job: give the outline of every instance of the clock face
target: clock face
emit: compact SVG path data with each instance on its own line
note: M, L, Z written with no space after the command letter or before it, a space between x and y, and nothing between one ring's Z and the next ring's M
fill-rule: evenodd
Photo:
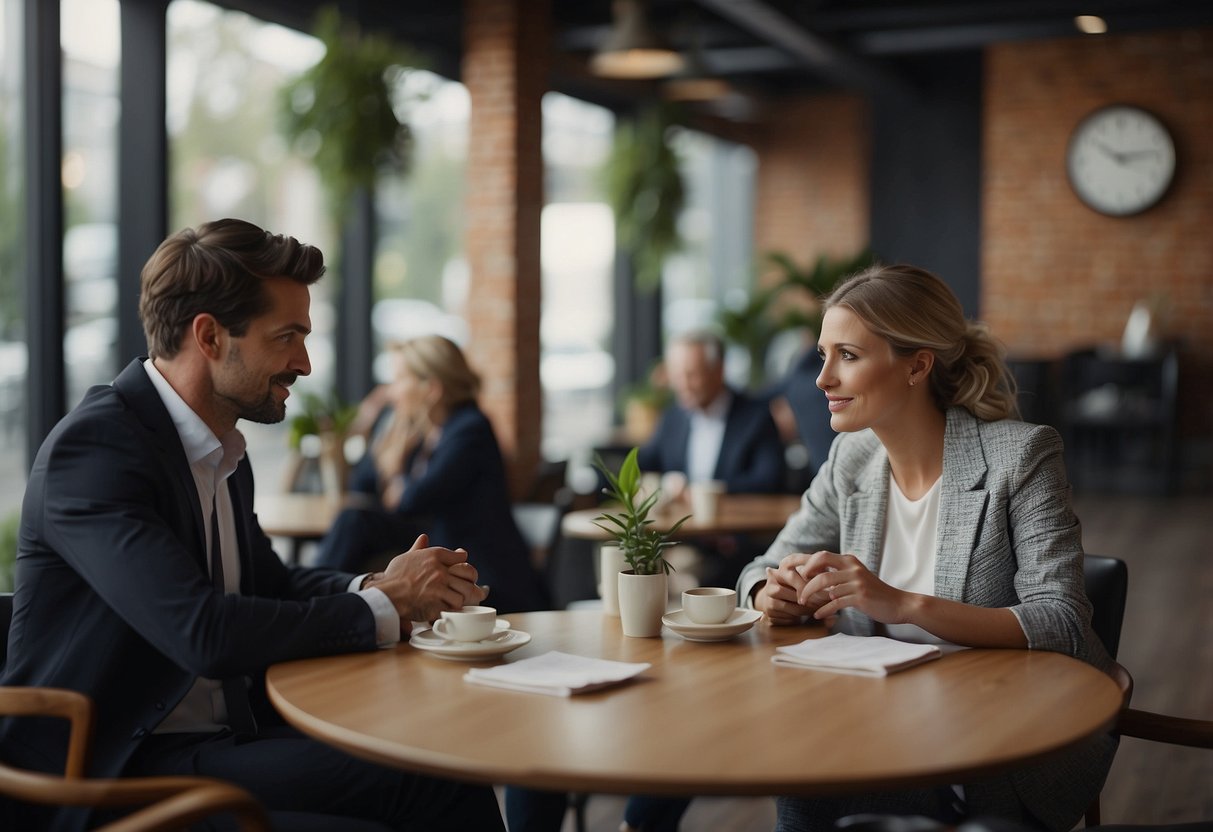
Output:
M1096 211L1113 216L1125 216L1141 212L1158 202L1172 181L1176 162L1174 143L1166 127L1152 114L1133 106L1115 105L1099 109L1082 120L1073 132L1067 151L1067 171L1071 185L1079 198Z

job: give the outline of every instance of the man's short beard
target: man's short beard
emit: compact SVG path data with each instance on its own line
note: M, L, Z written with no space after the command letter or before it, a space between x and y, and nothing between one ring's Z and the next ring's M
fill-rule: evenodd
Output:
M238 418L261 424L275 424L284 420L286 412L285 402L279 403L275 398L272 391L273 385L278 384L288 387L294 383L299 374L287 372L272 376L269 380L263 397L256 401L249 401L234 395L220 394L233 404ZM247 374L239 347L233 347L226 362L229 367L238 367L241 374Z

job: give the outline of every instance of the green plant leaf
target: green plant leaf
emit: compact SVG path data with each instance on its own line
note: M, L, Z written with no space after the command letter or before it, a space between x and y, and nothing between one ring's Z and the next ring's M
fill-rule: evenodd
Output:
M649 107L634 120L622 120L617 124L611 153L602 172L608 201L615 215L617 239L621 248L631 256L637 286L650 291L660 285L661 269L667 256L683 246L677 223L685 200L685 188L680 159L669 142L669 132L674 123L674 111L668 107Z
M328 5L317 14L313 32L326 48L324 57L283 89L279 108L281 128L288 140L302 147L314 147L312 159L328 193L330 209L338 223L358 188L373 189L377 176L384 172L407 173L411 158L413 134L401 115L404 103L400 100L401 74L425 65L418 52L381 34L365 32L343 18L335 5Z
M665 531L653 527L655 523L648 515L656 504L660 492L649 495L637 505L636 497L641 479L641 472L638 461L638 448L632 448L626 456L617 475L607 469L599 456L595 458L594 465L607 479L610 486L602 491L620 503L618 512L605 512L594 518L594 525L608 534L619 547L628 566L638 574L669 573L673 568L664 558L662 552L671 543L668 539L673 530ZM675 531L688 518L684 518L674 527Z

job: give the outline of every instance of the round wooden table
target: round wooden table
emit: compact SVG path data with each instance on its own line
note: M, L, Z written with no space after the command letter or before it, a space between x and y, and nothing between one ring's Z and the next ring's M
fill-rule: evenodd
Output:
M720 497L716 514L710 521L692 516L674 535L677 540L701 536L744 534L774 534L781 530L790 516L799 508L801 498L795 495L777 494L764 495L748 494L727 494ZM595 524L594 520L610 507L571 511L563 517L562 532L569 537L601 541L609 540L610 536ZM685 502L676 501L653 515L656 528L668 528L691 511Z
M289 662L269 668L269 697L288 721L307 734L364 758L406 769L465 780L584 792L759 795L806 794L951 783L1040 758L1110 727L1122 701L1117 685L1101 672L1061 654L1015 650L964 650L887 677L872 678L772 665L773 647L825 634L820 626L772 628L762 622L734 640L716 643L686 642L666 628L662 638L622 637L619 620L594 611L563 611L509 615L512 627L530 633L533 641L503 658L511 661L556 650L585 656L653 664L640 678L622 686L565 698L482 687L462 680L469 664L446 661L403 644L389 650Z

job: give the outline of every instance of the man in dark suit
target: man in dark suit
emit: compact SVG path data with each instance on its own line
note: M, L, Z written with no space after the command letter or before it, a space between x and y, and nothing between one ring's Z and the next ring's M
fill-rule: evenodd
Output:
M730 493L772 493L784 489L784 448L768 406L726 386L724 379L723 344L713 333L693 332L676 337L667 347L665 360L669 383L678 401L664 412L653 437L641 448L637 459L643 471L662 472L682 472L691 481L722 480Z
M30 473L22 512L13 618L2 684L73 688L90 696L98 709L90 776L201 774L232 781L250 790L289 828L503 829L492 791L394 771L351 758L284 725L269 706L261 684L267 665L296 658L373 649L398 642L411 620L426 620L484 597L465 552L429 547L424 536L380 573L357 576L332 570L289 568L275 555L253 512L253 476L236 421L281 422L292 382L311 371L304 339L310 330L309 287L325 270L319 250L238 220L223 220L181 232L162 243L143 269L140 309L151 358L132 362L110 386L94 387L43 443ZM67 726L61 721L21 719L0 726L0 757L23 767L62 772ZM80 826L86 819L66 814L27 818L28 828Z

